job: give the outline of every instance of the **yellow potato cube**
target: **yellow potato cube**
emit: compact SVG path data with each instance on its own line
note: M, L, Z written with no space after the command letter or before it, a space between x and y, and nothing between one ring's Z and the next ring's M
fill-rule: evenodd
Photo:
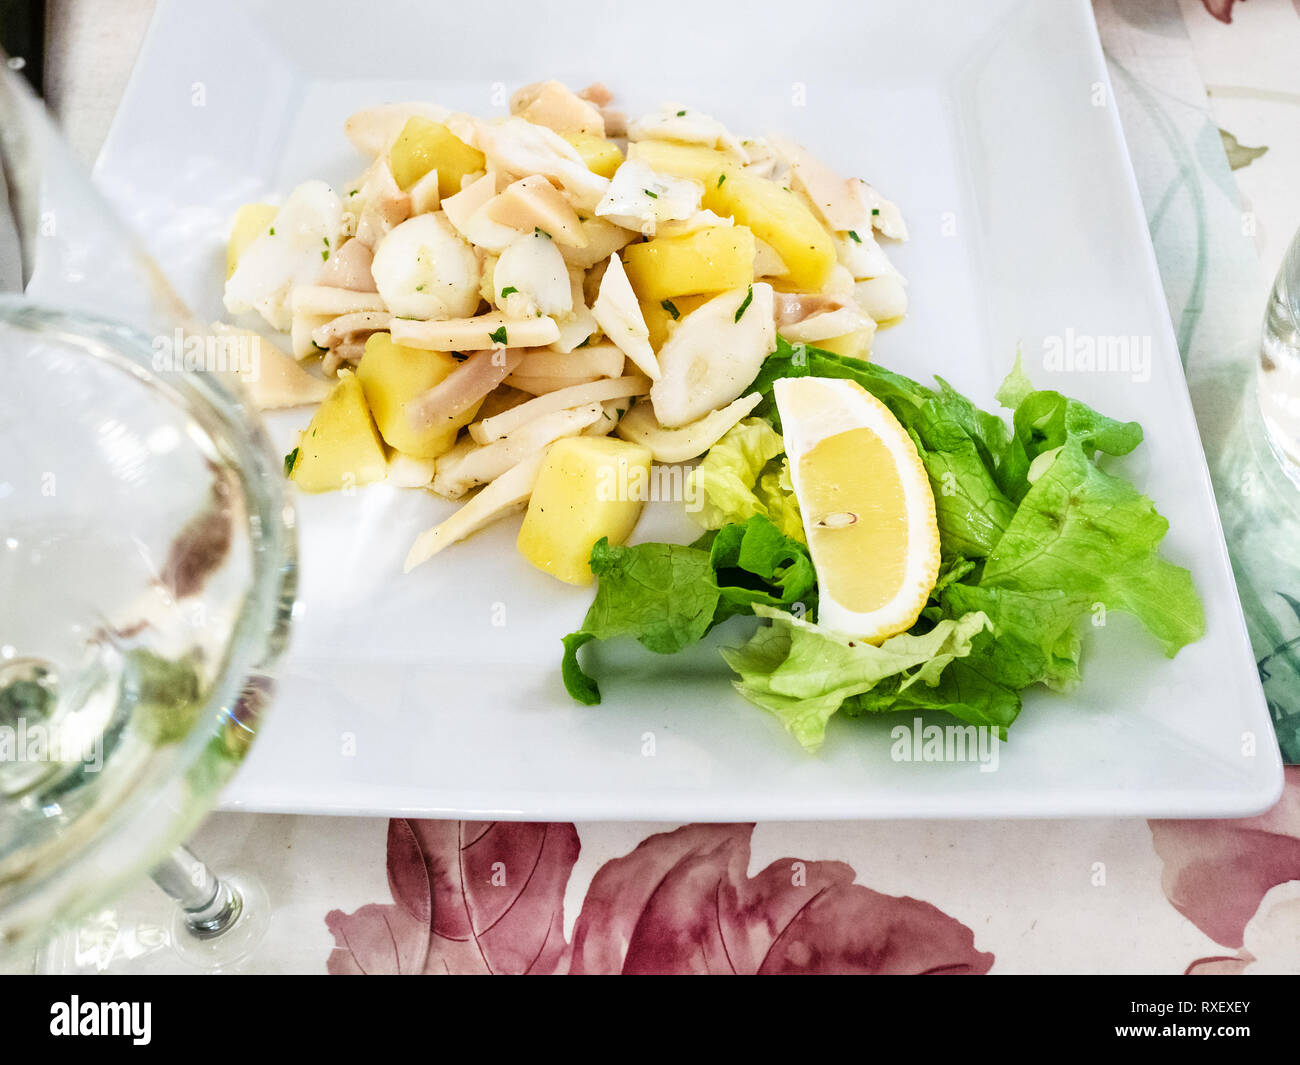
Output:
M307 428L301 435L299 446L286 462L291 476L301 490L308 492L322 492L354 487L385 479L387 472L387 459L383 445L368 408L360 381L351 373L339 381L317 410Z
M736 169L736 162L723 153L711 148L662 141L648 140L629 144L629 158L643 162L658 173L696 180L708 187L716 183L719 173Z
M405 409L407 403L445 379L460 363L449 353L416 348L396 343L386 331L370 335L357 368L357 376L380 432L388 445L406 454L420 458L434 458L450 450L460 429L474 419L481 401L448 422L425 430L416 430L408 420Z
M718 174L725 180L706 183L702 206L722 216L731 216L737 224L747 226L755 236L770 245L787 265L791 281L802 290L815 292L821 290L837 260L836 251L831 237L812 212L795 194L772 181L736 171Z
M257 238L268 232L279 210L276 206L265 203L251 203L240 206L235 215L227 247L226 262L226 279L232 276L245 249Z
M400 188L407 189L431 170L437 169L439 196L445 198L460 192L463 177L485 169L485 155L455 136L445 125L420 116L413 116L406 123L390 150L389 161L394 179Z
M655 301L686 295L742 288L753 281L755 246L753 234L743 226L710 226L679 237L661 237L627 247L623 259L629 281L640 300Z
M594 134L573 132L562 134L563 138L575 148L582 157L588 168L600 176L611 178L623 160L623 155L616 143Z
M586 585L594 580L588 564L593 545L604 536L613 544L621 544L632 534L650 489L651 450L641 445L607 437L580 436L561 439L550 446L534 487L516 544L521 554L533 565L569 584Z
M868 326L837 337L813 342L811 346L832 352L847 357L867 359L871 349L875 331L874 326Z
M652 348L657 352L668 338L673 323L691 312L713 297L716 293L707 293L699 295L682 296L669 300L654 301L650 300L640 301L640 308L649 331L649 340ZM678 314L673 315L674 309ZM671 308L664 303L671 304Z

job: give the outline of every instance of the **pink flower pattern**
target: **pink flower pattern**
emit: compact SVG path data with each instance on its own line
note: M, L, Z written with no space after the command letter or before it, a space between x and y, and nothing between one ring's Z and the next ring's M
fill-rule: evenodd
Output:
M855 883L855 870L843 862L779 858L749 877L753 824L694 824L647 837L628 853L604 863L593 876L567 940L563 902L581 846L573 824L395 820L388 823L387 868L392 900L325 916L336 944L326 964L332 974L828 974L984 974L995 957L975 947L973 930L925 901L880 893ZM1287 767L1284 795L1276 807L1254 818L1220 821L1150 820L1154 848L1163 865L1162 887L1170 903L1224 951L1191 961L1185 972L1200 975L1295 969L1293 938L1300 945L1300 767Z
M747 874L753 825L690 825L646 838L631 853L608 862L594 875L568 943L564 939L563 898L580 846L573 825L392 820L388 840L388 872L393 904L369 904L350 914L332 910L325 921L336 942L326 967L333 974L419 973L574 974L764 973L983 974L993 965L994 955L976 950L972 930L924 901L885 895L854 883L854 870L843 862L777 859L751 879Z
M1242 972L1258 959L1245 948L1247 928L1253 919L1265 917L1260 904L1274 888L1300 879L1300 766L1287 766L1283 796L1272 809L1256 817L1234 820L1155 820L1149 822L1155 848L1164 866L1162 887L1172 905L1212 939L1234 953L1197 959L1186 970L1198 975Z
M1203 6L1216 19L1226 24L1232 24L1232 8L1239 0L1202 0Z

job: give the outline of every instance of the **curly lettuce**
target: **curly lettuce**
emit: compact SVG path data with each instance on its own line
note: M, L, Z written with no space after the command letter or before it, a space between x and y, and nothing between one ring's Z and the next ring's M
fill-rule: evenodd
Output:
M784 457L784 443L780 435L762 418L743 419L713 445L698 466L688 475L687 498L700 507L695 518L707 529L718 529L729 524L742 523L757 514L772 521L786 537L803 542L805 538L797 501L794 495Z
M722 651L723 660L739 675L733 686L750 701L772 713L806 750L817 751L823 744L827 723L848 699L869 691L886 678L892 678L897 692L919 685L934 688L951 662L970 654L974 637L989 627L989 619L980 612L941 621L921 635L905 633L889 638L877 646L834 633L775 608L758 605L753 612L772 621L741 647Z
M1021 710L1022 691L1037 684L1062 692L1080 683L1083 620L1112 609L1135 615L1170 657L1205 633L1204 611L1188 571L1159 555L1169 523L1131 483L1102 467L1104 457L1127 455L1143 441L1140 425L1113 419L1059 392L1035 389L1018 361L996 395L1011 411L1011 422L979 408L941 379L933 388L861 360L779 340L751 387L765 396L754 416L738 424L711 449L692 476L709 532L689 548L655 545L593 551L592 566L602 581L584 630L566 637L565 682L580 700L596 688L577 667L576 647L591 639L632 634L652 650L670 653L737 613L753 614L767 622L740 647L722 652L744 697L772 713L809 751L819 748L831 716L938 710L1004 735ZM916 625L875 647L816 627L816 578L789 480L771 384L780 377L809 375L855 380L884 403L908 432L924 464L934 493L942 556L941 574ZM612 568L610 552L640 552Z
M757 513L745 522L729 524L688 546L660 543L614 546L604 537L594 545L589 563L600 584L581 628L563 638L562 678L571 697L591 706L601 701L598 684L580 665L577 651L591 641L632 637L653 653L672 654L703 638L716 625L733 616L770 608L808 610L815 601L815 573L806 545L783 534L766 516Z

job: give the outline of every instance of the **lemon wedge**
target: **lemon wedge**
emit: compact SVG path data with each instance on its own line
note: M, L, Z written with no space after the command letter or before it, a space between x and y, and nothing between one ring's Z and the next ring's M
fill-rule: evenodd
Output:
M819 583L818 625L874 644L913 626L937 580L940 550L934 499L929 480L914 443L887 407L858 384L850 380L806 377L777 379L774 387L794 489Z

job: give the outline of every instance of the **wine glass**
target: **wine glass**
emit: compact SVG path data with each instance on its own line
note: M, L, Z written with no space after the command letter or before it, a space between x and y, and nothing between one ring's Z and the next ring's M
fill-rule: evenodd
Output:
M229 966L248 954L266 928L268 909L255 883L216 876L179 844L195 828L248 750L273 685L272 669L286 641L297 573L293 510L283 493L278 459L241 393L238 375L225 358L207 359L226 338L208 337L77 167L25 86L0 65L0 733L0 968L20 965L43 940L42 968L103 970L132 960L112 943L87 944L76 921L146 872L176 903L169 941L190 963L213 970ZM196 364L165 346L197 337L201 354Z

